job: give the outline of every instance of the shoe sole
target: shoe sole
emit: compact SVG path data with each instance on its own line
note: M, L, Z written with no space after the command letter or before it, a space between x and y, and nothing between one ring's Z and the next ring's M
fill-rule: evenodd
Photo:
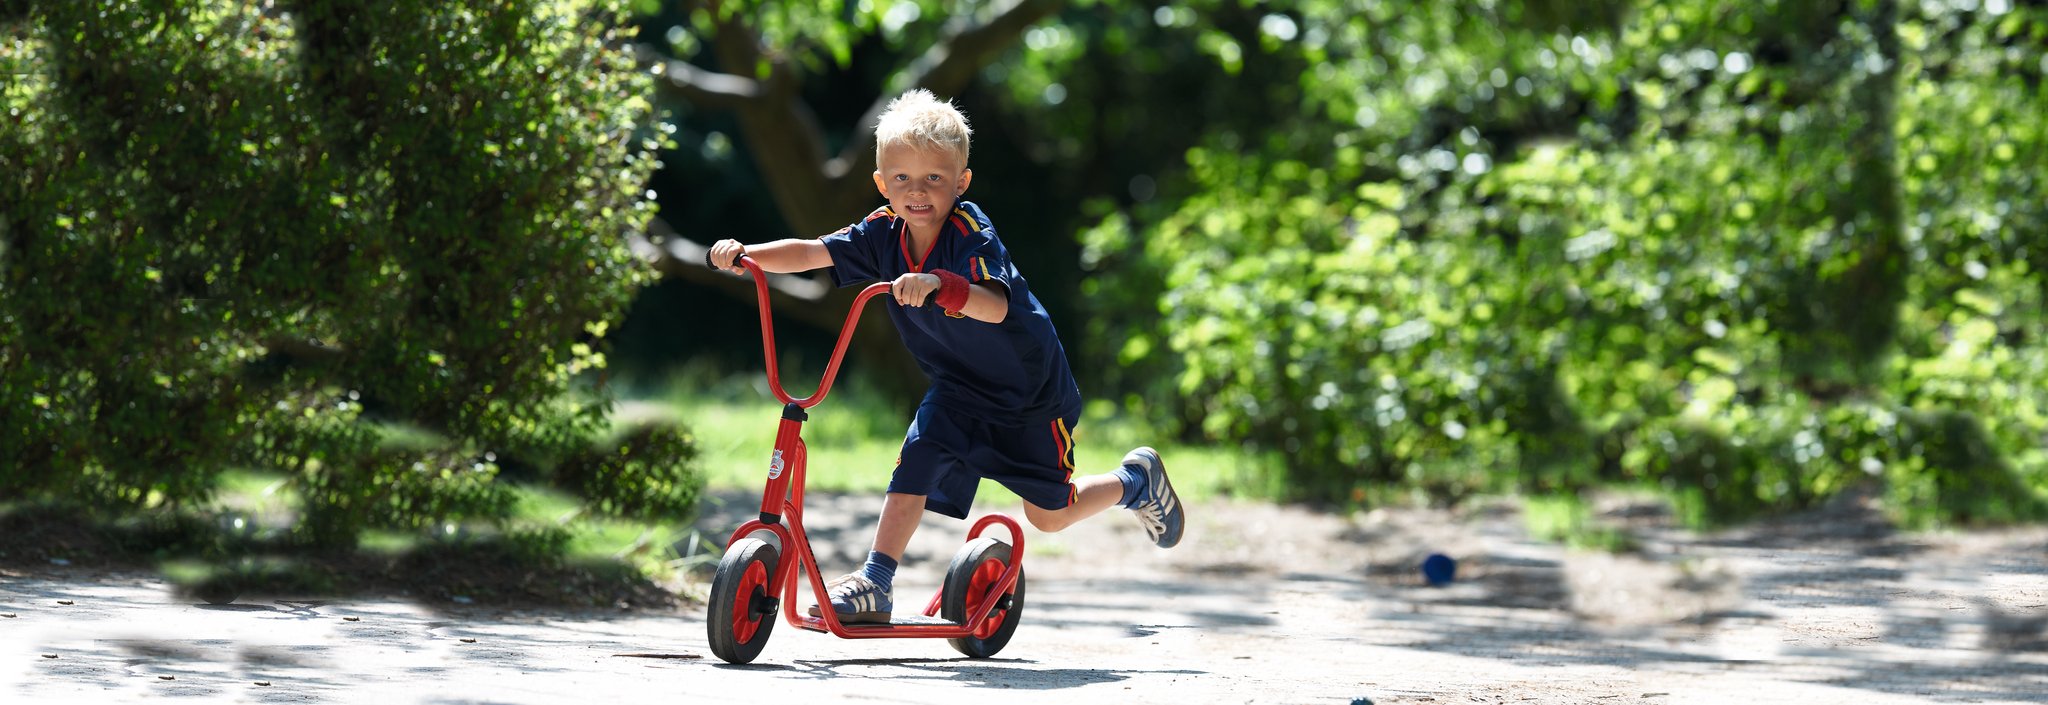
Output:
M1170 479L1165 470L1163 460L1155 449L1148 447L1141 447L1138 451L1149 455L1157 472L1157 479L1165 484L1166 497L1171 503L1174 509L1167 513L1180 512L1182 521L1174 527L1170 535L1163 536L1156 544L1162 549L1175 547L1181 541L1185 527L1185 512Z
M843 624L889 624L893 614L889 612L859 612L861 613L839 614L839 621ZM817 606L813 605L808 608L808 615L815 618L822 618L821 612Z

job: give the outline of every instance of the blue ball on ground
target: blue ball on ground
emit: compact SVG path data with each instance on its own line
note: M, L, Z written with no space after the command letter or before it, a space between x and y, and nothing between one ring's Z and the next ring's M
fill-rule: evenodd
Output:
M1430 585L1439 587L1450 583L1455 579L1456 567L1456 560L1440 553L1432 553L1422 561L1421 570L1426 582Z

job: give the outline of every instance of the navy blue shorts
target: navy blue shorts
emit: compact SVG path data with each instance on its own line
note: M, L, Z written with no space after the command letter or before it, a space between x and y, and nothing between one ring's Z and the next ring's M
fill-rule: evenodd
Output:
M988 423L951 412L928 400L919 407L907 433L888 492L925 496L927 510L965 520L982 478L994 480L1035 506L1055 510L1069 506L1075 499L1072 432L1079 413L1042 423L1015 427Z

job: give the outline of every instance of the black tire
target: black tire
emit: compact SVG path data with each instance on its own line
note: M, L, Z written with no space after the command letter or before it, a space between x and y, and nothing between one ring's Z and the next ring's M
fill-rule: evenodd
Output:
M941 605L941 617L956 623L964 622L969 610L981 600L990 583L998 579L1011 563L1012 552L1010 545L989 537L981 537L967 543L955 555L947 572ZM989 658L1001 650L1011 638L1020 621L1025 599L1025 576L1021 570L1010 592L1007 606L1001 605L987 617L982 628L975 635L947 640L955 649L972 658Z
M775 546L759 539L750 537L736 542L728 548L715 574L706 616L709 646L718 658L733 664L748 664L757 657L768 639L777 620L775 576L779 559Z

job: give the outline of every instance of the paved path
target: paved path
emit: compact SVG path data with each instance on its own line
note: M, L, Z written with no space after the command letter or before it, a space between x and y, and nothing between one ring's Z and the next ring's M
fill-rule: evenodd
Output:
M25 703L169 700L274 703L842 702L1432 703L1765 703L2048 702L2048 534L2038 530L1949 537L1827 530L1808 536L1781 524L1708 538L1650 529L1641 554L1579 554L1520 537L1518 519L1503 511L1378 513L1348 519L1256 505L1208 505L1182 548L1167 553L1141 546L1134 522L1100 520L1055 537L1030 533L1029 599L1022 628L995 660L964 660L941 640L845 641L780 625L755 665L731 667L708 655L701 606L664 613L528 611L418 605L392 599L254 600L214 607L175 597L155 576L73 572L1 573L0 701ZM851 562L878 501L819 497L814 532L834 542L825 563ZM898 591L921 605L963 528L932 521L919 536ZM1463 555L1460 583L1442 589L1421 587L1410 566L1419 546ZM734 510L710 512L705 526L728 526Z

